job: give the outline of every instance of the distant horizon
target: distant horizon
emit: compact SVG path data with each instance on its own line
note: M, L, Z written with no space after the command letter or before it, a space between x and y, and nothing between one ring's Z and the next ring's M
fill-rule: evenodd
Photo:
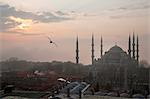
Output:
M20 61L24 61L33 62L50 62L50 63L55 61L58 62L64 62L62 63L69 62L77 64L76 63L76 59L74 57L74 61L67 60L61 61L63 60L48 60L50 61L46 60L48 61L44 60L46 61L42 60L44 61L38 60L33 60L23 59L16 57L8 57L8 58L4 60L0 60L0 62L10 60L8 59L14 58L15 60L15 58ZM79 58L79 64L86 65L91 65L91 63L87 64L81 63ZM150 65L148 61L144 60L139 60L139 62L147 62L148 64L149 65ZM111 48L108 48L110 49L104 52L103 51L103 55L105 55L105 52L109 51L113 46ZM118 47L117 42L114 46L116 46L117 45ZM121 48L123 51L125 50ZM125 51L127 54L129 53ZM97 59L99 58L94 58ZM131 52L131 54L132 54L132 53Z

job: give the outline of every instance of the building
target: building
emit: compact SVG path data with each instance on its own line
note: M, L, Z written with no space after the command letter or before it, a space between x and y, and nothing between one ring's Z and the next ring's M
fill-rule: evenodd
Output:
M92 33L91 52L91 66L89 70L89 82L93 83L97 82L102 86L110 86L113 88L117 88L125 90L134 89L139 90L144 89L142 90L147 90L149 85L149 80L148 80L150 75L147 73L149 73L149 69L145 68L140 66L139 61L139 42L138 35L136 38L133 32L132 38L129 34L128 43L128 48L127 52L117 45L115 45L103 54L103 39L101 36L100 45L100 58L96 59L95 60L94 50L95 43L94 45L94 36ZM78 39L77 37L76 50L76 62L77 64L79 60L79 56ZM149 88L150 90L150 87Z
M95 69L94 73L98 73L93 75L96 75L96 79L100 80L98 81L104 81L99 83L103 84L101 85L108 84L114 87L118 87L121 88L119 87L126 89L128 89L129 83L130 82L128 78L132 76L136 75L136 70L138 67L138 61L133 58L132 58L121 48L117 45L114 46L107 51L105 53L100 59L95 60L94 67Z

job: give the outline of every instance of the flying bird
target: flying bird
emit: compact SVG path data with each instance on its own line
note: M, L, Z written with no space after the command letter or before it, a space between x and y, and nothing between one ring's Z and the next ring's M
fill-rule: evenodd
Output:
M53 41L52 41L50 37L47 36L48 40L49 38L49 43L52 44L54 44L57 48L57 44Z

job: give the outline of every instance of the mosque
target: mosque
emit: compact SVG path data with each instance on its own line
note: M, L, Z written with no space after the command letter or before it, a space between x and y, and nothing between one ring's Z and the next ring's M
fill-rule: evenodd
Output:
M138 86L139 89L137 90L142 90L140 88L147 90L149 82L148 79L148 69L142 68L140 67L139 62L139 43L138 36L135 37L134 32L132 38L129 34L128 43L128 52L124 51L122 48L117 45L115 45L103 54L103 40L101 36L100 53L100 58L96 59L94 57L94 37L92 34L91 52L91 59L92 63L90 67L89 74L92 74L93 78L90 78L91 82L97 82L102 86L110 85L111 87L116 88L127 90L136 88L136 90ZM76 45L76 62L78 65L79 61L79 55L78 38L77 36ZM141 71L142 73L141 75Z

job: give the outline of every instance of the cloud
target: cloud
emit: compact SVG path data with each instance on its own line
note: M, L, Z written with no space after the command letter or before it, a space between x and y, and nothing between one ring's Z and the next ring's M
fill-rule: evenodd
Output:
M144 9L149 9L150 8L150 5L149 4L146 4L147 5L127 6L127 7L120 7L116 9L116 10L120 10L120 11L127 11L128 10L128 11L132 11L132 10L144 10ZM115 9L114 9L115 10Z
M8 18L9 17L0 17L0 31L4 31L3 32L7 30L8 29L15 27L21 24L20 22L17 22Z
M123 6L117 8L111 9L108 10L109 13L111 13L110 18L117 19L121 18L134 17L138 17L149 16L149 13L148 13L150 10L150 4L148 3L142 2L144 3L140 2L142 3L131 5L133 4L129 5Z
M68 16L70 14L66 13L65 13L61 11L56 11L56 14L59 15L63 16L66 15Z
M148 10L149 9L150 11L150 4L148 0L132 0L131 2L126 5L115 8L111 9L108 10L113 11L129 11L142 10Z
M10 17L12 16L18 18L25 19L29 19L33 20L34 23L42 22L43 23L58 22L67 20L71 20L74 19L68 16L63 17L65 16L63 16L63 12L60 11L56 13L58 14L56 15L50 12L46 12L36 13L29 12L17 10L13 7L11 7L8 5L0 5L0 21L1 19L0 24L1 28L0 31L6 31L11 28L15 27L23 23L19 22L14 21L16 20L11 20Z

